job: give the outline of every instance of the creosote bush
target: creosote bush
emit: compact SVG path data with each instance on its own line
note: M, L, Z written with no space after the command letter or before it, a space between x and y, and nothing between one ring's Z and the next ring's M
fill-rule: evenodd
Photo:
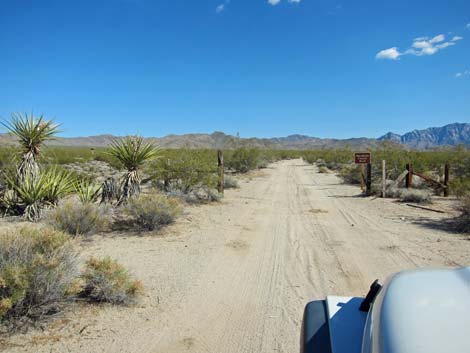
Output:
M116 261L108 257L102 259L90 258L86 263L85 269L81 275L83 283L83 290L80 294L81 297L97 302L106 302L116 304L131 304L135 302L136 296L143 291L143 286L141 282L133 279L131 277L126 269Z
M49 211L46 216L47 222L55 228L74 236L83 235L87 235L91 233L103 230L109 225L110 221L109 209L105 205L99 206L92 203L84 203L77 199L73 198L69 198L61 201L57 207Z
M260 160L260 152L258 149L241 147L237 149L227 156L225 164L227 168L231 169L239 173L245 173L258 167Z
M174 199L161 194L149 194L143 195L137 198L130 199L128 203L124 208L124 214L128 216L131 222L141 230L152 231L158 229L163 226L172 223L176 218L180 214L181 210L178 202Z
M69 297L69 290L76 276L76 254L69 236L52 228L29 225L18 228L4 228L0 230L0 323L6 326L15 327L36 321L50 314L55 313L61 309L62 305Z

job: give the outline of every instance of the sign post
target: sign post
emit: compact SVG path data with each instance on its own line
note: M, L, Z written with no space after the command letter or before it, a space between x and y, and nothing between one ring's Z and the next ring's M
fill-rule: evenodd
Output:
M355 164L360 164L361 166L361 186L363 182L363 180L365 180L366 188L366 194L369 195L371 194L371 185L372 181L371 176L371 153L369 152L356 152L354 156ZM363 171L364 169L364 165L366 165L366 174L365 177Z

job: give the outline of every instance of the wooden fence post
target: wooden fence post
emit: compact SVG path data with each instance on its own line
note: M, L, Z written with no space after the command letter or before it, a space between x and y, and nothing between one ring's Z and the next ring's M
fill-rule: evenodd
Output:
M367 165L367 169L366 186L366 194L369 195L371 194L372 174L371 163L368 163Z
M408 172L406 178L406 188L410 188L412 187L413 173L413 167L411 163L407 163L406 166L406 168Z
M218 192L223 194L224 192L224 163L223 154L222 150L218 150L218 172L219 176L218 185Z
M386 196L386 161L384 160L382 160L382 198L385 198Z
M444 197L448 197L449 195L449 186L450 168L449 163L447 163L445 164L444 177L444 186L445 184L444 193Z

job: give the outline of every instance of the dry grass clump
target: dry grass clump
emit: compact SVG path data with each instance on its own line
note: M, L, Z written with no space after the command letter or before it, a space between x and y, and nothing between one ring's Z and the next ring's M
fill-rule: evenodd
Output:
M98 205L91 203L84 203L74 198L71 198L60 201L58 206L47 213L46 218L47 222L55 228L74 236L83 235L87 235L91 233L105 229L110 224L109 210L107 207Z
M461 212L461 216L457 217L455 226L459 232L468 233L470 233L470 194L468 193L461 198L460 203L457 209Z
M431 202L432 194L428 191L424 189L409 189L403 188L389 187L386 192L386 196L390 198L396 198L403 202L423 203L427 203Z
M225 189L229 189L238 188L239 186L238 181L233 177L229 175L225 175L224 178L224 187Z
M48 227L24 226L20 228L5 228L0 231L0 323L15 327L33 322L46 316L57 312L61 309L62 305L69 297L68 293L76 275L76 253L69 237L65 234Z
M329 172L328 168L324 166L321 166L318 168L318 172L324 174Z
M388 187L386 190L386 197L391 198L395 198L399 199L401 196L402 188L395 187L391 186L393 187ZM378 184L377 189L378 191L380 187L380 186Z
M131 304L135 302L136 296L143 291L143 287L140 281L132 279L127 270L116 261L108 257L102 259L90 258L87 262L84 270L81 276L83 283L83 289L79 296L97 302L104 302L116 304Z
M130 222L141 230L152 231L158 229L163 226L172 223L181 212L180 204L174 199L161 194L148 194L135 198L131 198L128 203L124 208L124 214L130 218Z
M402 189L400 192L400 200L404 202L423 203L429 203L431 200L431 193L425 190L411 189Z
M194 205L210 203L211 202L217 202L221 200L222 196L215 189L204 186L193 188L192 190L185 192L181 190L176 189L167 193L171 197L178 198L189 204L194 204Z

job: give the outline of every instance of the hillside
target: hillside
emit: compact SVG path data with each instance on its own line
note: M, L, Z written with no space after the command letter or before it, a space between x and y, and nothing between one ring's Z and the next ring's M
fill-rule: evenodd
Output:
M382 141L387 140L403 144L411 148L420 149L425 149L445 146L470 145L470 123L454 123L440 127L433 127L421 130L414 130L403 135L400 135L390 132L378 139Z
M390 132L378 138L360 138L338 139L320 138L297 134L285 137L267 138L239 138L220 132L215 132L211 134L198 134L168 135L160 138L154 137L148 139L163 148L216 148L231 149L241 145L251 147L281 149L314 149L347 147L358 149L378 146L384 141L400 144L413 149L425 149L448 146L470 145L470 123L455 123L440 127L436 127L420 130L415 130L401 135ZM97 135L97 136L65 138L61 137L47 143L52 146L104 147L109 145L112 140L119 137L111 135ZM0 145L13 144L16 139L6 134L0 134Z

